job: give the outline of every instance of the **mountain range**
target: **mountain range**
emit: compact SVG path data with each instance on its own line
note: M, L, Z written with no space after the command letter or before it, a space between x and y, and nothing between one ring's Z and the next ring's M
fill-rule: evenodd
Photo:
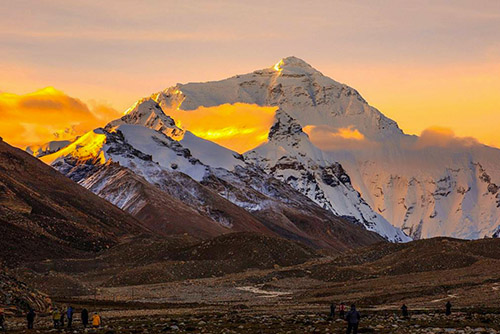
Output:
M215 82L178 84L139 100L120 118L83 135L67 145L47 145L35 152L45 162L98 195L135 216L149 228L161 234L186 233L209 237L232 231L250 231L297 240L314 247L340 249L377 239L371 231L390 241L403 242L415 239L445 236L469 239L498 236L500 227L500 150L471 141L452 138L419 137L405 134L395 122L367 103L355 89L330 79L300 59L288 56L269 68ZM171 116L176 109L196 113L200 109L245 103L250 108L275 107L274 120L263 143L241 154L196 135Z
M96 287L106 284L128 285L217 276L258 268L262 269L299 264L321 256L314 248L340 252L384 241L380 236L342 219L319 207L307 198L281 182L268 178L262 186L288 197L289 204L269 197L268 207L257 212L250 212L226 200L209 186L196 181L183 173L163 171L157 177L163 180L164 191L130 169L110 161L102 165L82 164L73 169L77 175L91 175L80 185L38 159L0 139L0 254L0 305L8 305L9 314L34 307L39 311L47 311L52 303L50 298L92 293ZM126 203L122 210L108 201L118 204ZM321 234L325 227L329 229L326 236ZM248 198L262 194L254 192Z

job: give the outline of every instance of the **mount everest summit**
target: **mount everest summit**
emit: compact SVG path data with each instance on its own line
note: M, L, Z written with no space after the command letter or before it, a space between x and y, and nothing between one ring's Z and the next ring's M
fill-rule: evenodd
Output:
M377 239L370 231L375 232L387 240L400 242L437 236L447 236L470 239L499 235L500 219L500 150L475 143L451 142L437 144L404 134L397 124L369 105L356 90L325 76L300 59L288 56L269 68L215 82L179 84L140 100L121 118L81 136L70 144L40 158L82 185L121 208L154 224L159 233L195 233L215 235L230 231L249 230L267 234L276 234L320 247L342 248L342 243L356 243L356 237L366 240ZM254 106L272 106L276 108L274 121L269 130L267 141L243 154L239 154L177 126L169 111L182 110L194 112L200 107L213 107L238 103ZM175 212L171 210L172 203L182 206L184 214L199 217L196 223L173 218ZM162 216L162 212L172 216L171 220ZM162 195L154 195L156 188Z

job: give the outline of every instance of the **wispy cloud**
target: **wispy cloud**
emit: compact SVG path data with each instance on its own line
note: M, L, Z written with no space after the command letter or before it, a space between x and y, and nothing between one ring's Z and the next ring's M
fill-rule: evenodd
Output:
M303 132L307 133L312 143L316 145L319 148L325 151L346 150L356 150L375 148L378 144L369 140L358 130L353 126L340 128L326 125L314 126L310 125L303 128Z
M480 144L478 140L472 137L460 137L456 136L453 130L449 128L441 127L434 126L426 129L423 131L414 145L414 148L419 149L430 147L456 148L459 147L469 147L474 146Z

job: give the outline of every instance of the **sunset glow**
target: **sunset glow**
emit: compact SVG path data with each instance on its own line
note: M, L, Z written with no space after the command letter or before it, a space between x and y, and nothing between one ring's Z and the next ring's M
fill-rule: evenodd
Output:
M89 131L83 135L74 142L54 154L47 155L40 158L40 159L49 165L59 157L69 155L78 157L79 160L84 162L88 160L102 164L106 163L106 159L103 151L101 150L104 142L106 141L106 135L102 134L97 131Z
M427 128L435 126L451 128L458 137L472 137L485 144L500 147L500 45L498 35L500 28L500 2L484 0L480 6L471 1L459 0L451 4L440 2L416 2L411 5L393 0L381 4L335 1L324 1L312 6L305 2L275 2L255 1L233 5L218 1L198 3L153 1L149 6L132 2L110 2L108 7L94 0L77 3L54 1L49 5L29 0L9 3L0 22L0 135L17 147L40 144L48 140L73 138L116 117L137 100L178 83L215 80L270 67L280 72L279 59L291 55L302 58L329 77L353 87L372 105L397 122L406 133L418 135ZM195 131L204 137L219 138L219 142L240 149L256 142L232 145L236 133L242 134L241 125L225 125L214 130L197 124ZM248 124L246 135L264 139L265 133Z
M242 153L253 148L266 141L269 130L273 123L275 113L278 107L262 107L257 105L240 103L234 104L226 104L214 107L201 107L195 110L179 110L181 109L166 110L166 113L174 119L179 127L185 129L202 138L213 141L220 145L224 146L237 152Z
M319 148L326 151L343 149L350 150L363 149L375 145L374 143L370 143L360 131L352 126L344 128L337 128L323 125L319 126L314 126L308 125L303 128L303 132L307 133L312 143L316 145Z
M7 142L23 148L33 144L41 144L53 140L71 140L91 129L105 125L107 121L118 117L119 113L107 105L87 104L76 98L71 97L52 87L47 87L31 93L20 95L5 93L0 93L0 134Z

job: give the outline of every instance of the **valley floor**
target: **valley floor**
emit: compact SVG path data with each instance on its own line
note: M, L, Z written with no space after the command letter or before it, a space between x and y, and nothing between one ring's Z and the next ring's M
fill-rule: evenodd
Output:
M311 260L299 266L259 270L252 270L218 277L133 286L113 287L102 287L93 294L67 298L59 297L54 300L58 305L72 305L78 311L84 306L92 312L97 310L103 319L103 327L97 330L87 329L87 333L161 333L165 332L190 333L345 333L345 322L337 317L333 320L329 318L329 302L336 302L357 300L362 317L359 333L500 333L500 309L499 268L494 267L487 270L488 275L478 267L474 270L460 268L435 272L427 272L369 278L347 282L326 282L302 275L316 266L322 267L330 261L324 258ZM37 323L38 333L52 333L50 316L40 316ZM8 319L11 333L21 333L24 325L23 319ZM410 307L410 319L401 318L399 308L403 302ZM444 304L450 300L455 307L451 316L444 316ZM77 315L73 332L83 332Z
M88 329L84 330L77 318L73 330L63 330L72 333L161 333L165 332L188 333L344 333L346 326L344 321L338 318L330 319L325 309L317 306L311 306L307 309L297 308L290 308L283 305L268 309L264 308L250 309L230 309L226 308L214 309L195 309L191 308L179 309L139 309L129 310L109 309L105 308L101 313L103 317L103 326L98 329ZM396 310L377 311L360 309L363 315L360 327L359 333L486 333L491 334L500 332L500 314L479 312L474 310L456 312L449 317L439 312L418 310L407 319L401 318ZM51 328L50 317L40 317L36 324L36 333L56 332ZM25 332L21 319L10 320L10 333L20 333Z
M330 303L356 303L363 317L360 333L500 333L500 240L459 241L445 238L420 241L407 244L382 243L335 257L327 256L311 258L306 254L302 263L287 266L273 265L260 268L241 267L239 257L231 254L230 261L192 259L200 254L227 254L227 248L194 246L181 252L184 257L141 265L124 265L122 258L129 257L129 246L91 261L93 270L89 270L89 260L70 259L33 264L31 269L19 268L16 272L23 280L47 293L58 306L72 305L78 313L83 306L91 312L98 311L104 319L104 328L89 332L106 333L158 333L162 332L225 333L343 333L346 325L341 319L328 319ZM20 333L23 325L22 319L11 318L7 320L11 329ZM39 317L40 334L50 330L50 317ZM400 308L404 302L409 307L411 318L406 320L400 317ZM444 315L444 306L449 300L453 306L453 314L448 317ZM294 257L304 253L290 247L287 257L294 251ZM245 255L240 261L247 264L250 256ZM164 278L164 282L154 283L159 278ZM149 244L148 252L156 248ZM228 268L240 268L237 273ZM260 256L266 252L256 252Z

